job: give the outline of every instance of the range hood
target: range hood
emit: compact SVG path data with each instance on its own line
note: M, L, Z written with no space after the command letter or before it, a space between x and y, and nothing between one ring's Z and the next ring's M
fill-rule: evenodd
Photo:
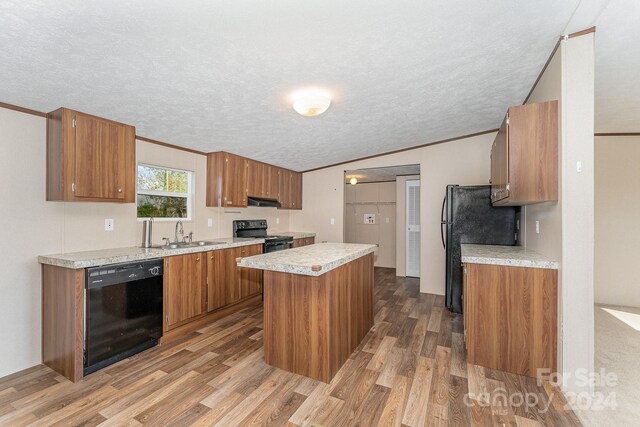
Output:
M277 201L279 200L268 198L262 198L249 196L248 199L248 206L272 207L280 208L281 206L280 202Z

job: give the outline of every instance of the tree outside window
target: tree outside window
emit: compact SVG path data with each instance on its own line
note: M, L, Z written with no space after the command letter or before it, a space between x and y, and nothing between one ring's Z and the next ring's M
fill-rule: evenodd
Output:
M154 219L173 218L191 219L192 199L192 172L188 171L148 165L138 164L137 191L137 217L140 219L153 217Z

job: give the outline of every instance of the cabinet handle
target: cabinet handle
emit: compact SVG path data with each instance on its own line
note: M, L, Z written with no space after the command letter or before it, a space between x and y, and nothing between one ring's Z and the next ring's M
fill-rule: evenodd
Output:
M196 262L199 262L200 260L200 258L196 258Z
M120 188L118 188L117 191L118 193L122 193L123 190Z
M215 257L211 256L210 259L213 260L214 258Z

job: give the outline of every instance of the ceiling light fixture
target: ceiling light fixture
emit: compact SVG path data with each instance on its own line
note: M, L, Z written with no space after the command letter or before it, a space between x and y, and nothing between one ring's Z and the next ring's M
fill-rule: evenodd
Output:
M325 112L329 107L331 102L329 94L321 89L309 88L297 92L292 95L293 109L298 113L304 116L311 117L319 115Z
M356 185L358 181L356 177L352 177L350 180L350 184L352 185Z

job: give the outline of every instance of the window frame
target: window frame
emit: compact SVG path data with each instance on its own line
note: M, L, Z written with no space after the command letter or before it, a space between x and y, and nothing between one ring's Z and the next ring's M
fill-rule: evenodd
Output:
M166 166L147 163L142 162L138 162L136 166L136 217L138 222L144 221L150 219L149 217L137 217L137 210L138 194L146 195L170 197L179 197L187 199L187 217L183 218L175 217L153 217L153 222L174 222L179 220L185 222L189 222L193 221L193 205L195 182L195 172L190 170L175 168ZM187 188L188 190L185 198L185 193L169 192L165 191L140 189L138 186L138 166L143 166L177 172L182 172L187 173Z

